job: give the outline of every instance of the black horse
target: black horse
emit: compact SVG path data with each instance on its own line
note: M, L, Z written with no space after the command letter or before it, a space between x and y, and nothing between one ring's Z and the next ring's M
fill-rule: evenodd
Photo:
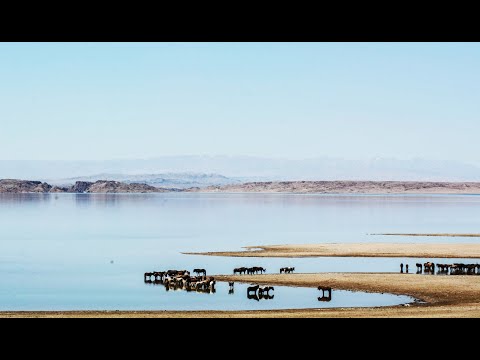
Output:
M204 274L202 275L205 276L206 276L206 270L204 269L194 269L193 272L197 274L198 275Z

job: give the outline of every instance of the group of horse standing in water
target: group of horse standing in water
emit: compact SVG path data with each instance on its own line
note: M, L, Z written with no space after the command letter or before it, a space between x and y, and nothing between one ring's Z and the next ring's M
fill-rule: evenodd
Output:
M164 284L167 291L171 289L176 290L181 290L203 292L210 293L215 291L215 287L216 281L214 277L210 276L207 277L205 269L194 269L193 271L197 276L191 276L189 271L185 270L174 270L160 271L146 272L144 275L144 283Z
M166 290L181 290L202 292L209 293L216 293L215 286L216 282L214 277L208 276L206 270L202 268L197 268L192 271L197 276L191 276L189 271L185 270L173 270L148 272L144 273L144 282L152 284L161 284L165 285ZM259 301L261 299L274 299L274 294L269 293L274 290L274 286L261 286L257 285L247 287L247 298ZM251 275L256 274L262 274L266 272L266 268L255 266L253 267L242 267L233 269L233 274L247 274ZM332 291L331 287L319 286L318 290L322 291L322 296L317 298L320 301L331 301L332 295ZM281 267L280 274L292 273L296 268L293 267ZM229 280L229 294L234 294L234 282Z
M423 273L428 274L435 274L435 266L437 269L437 274L454 275L480 275L480 264L468 264L458 263L448 264L444 264L429 262L422 263L416 263L416 274L421 274L423 269ZM402 262L400 265L400 272L403 273L404 265ZM409 272L408 263L405 267L407 273Z

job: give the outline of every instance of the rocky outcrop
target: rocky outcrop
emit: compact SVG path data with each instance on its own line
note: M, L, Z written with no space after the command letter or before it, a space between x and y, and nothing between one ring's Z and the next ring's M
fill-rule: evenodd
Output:
M69 188L65 187L61 187L55 186L54 187L53 186L49 192L52 193L64 193L69 191Z
M71 192L79 192L77 191L72 191L76 188L84 189L84 184L89 184L83 192L90 193L145 193L162 192L166 192L170 189L157 188L149 185L143 184L134 183L130 184L113 181L97 181L94 183L82 183L80 187L77 187L78 182L74 185Z
M46 183L43 183L39 181L30 181L20 180L6 179L2 179L0 182L0 193L47 193L51 190L52 186Z
M176 191L182 191L178 189L160 188L144 184L134 183L130 184L121 182L100 180L95 182L91 182L79 181L69 188L65 187L52 186L48 184L37 181L16 180L10 179L0 180L0 193L152 193Z
M68 192L77 193L83 193L88 192L88 189L92 186L93 182L77 181L68 191Z

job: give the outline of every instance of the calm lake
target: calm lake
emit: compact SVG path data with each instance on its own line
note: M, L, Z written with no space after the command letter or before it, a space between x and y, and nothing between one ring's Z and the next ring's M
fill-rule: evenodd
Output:
M410 264L410 272L415 272L415 263L435 259L377 258L314 258L273 259L253 258L231 258L185 255L181 252L237 250L244 246L276 244L351 242L427 242L476 243L479 238L405 237L371 236L367 234L384 232L455 233L480 232L480 196L470 195L397 196L363 195L236 194L165 193L161 194L38 194L0 195L0 310L38 310L127 309L188 310L215 309L224 310L389 305L411 302L411 298L386 294L371 294L334 290L330 302L318 302L319 290L288 287L275 287L273 299L246 299L246 284L235 283L235 292L229 295L228 284L218 282L215 293L208 294L182 291L166 291L164 286L143 283L143 272L156 270L206 268L209 274L229 274L237 266L264 266L268 273L278 273L279 267L294 266L297 272L358 272L370 271L399 272L399 262ZM480 263L480 259L468 259L463 262ZM457 260L442 259L442 262L462 262Z

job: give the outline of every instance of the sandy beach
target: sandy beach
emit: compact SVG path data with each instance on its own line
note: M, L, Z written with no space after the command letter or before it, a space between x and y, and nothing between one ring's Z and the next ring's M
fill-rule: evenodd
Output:
M254 311L65 311L43 312L28 311L24 312L0 312L0 317L78 317L95 318L99 317L156 318L261 318L265 317L278 318L309 318L324 317L331 318L384 317L388 318L413 317L480 317L480 282L478 276L448 276L382 273L322 273L320 274L287 274L243 275L232 276L222 275L216 276L218 280L277 285L316 287L320 285L330 286L334 289L355 290L410 295L427 303L414 303L409 306L400 306L361 308L309 309Z
M246 251L234 251L195 253L189 254L217 256L246 257L286 257L290 258L295 257L406 257L437 258L480 258L480 244L441 244L401 243L332 243L328 244L272 245L245 247Z
M0 317L82 317L90 318L105 317L138 318L261 318L265 317L276 318L315 318L319 317L338 318L384 317L388 318L441 317L480 317L480 276L472 275L434 275L383 273L295 273L289 274L239 275L214 275L218 281L229 281L264 284L308 287L329 286L333 289L409 295L420 301L403 306L360 308L310 309L299 309L244 311L50 311L8 311L0 312ZM205 253L205 255L230 256L272 256L293 257L316 256L361 256L458 257L471 258L480 257L480 244L313 244L308 245L281 245L253 247L260 250L249 250L237 252L225 252Z

